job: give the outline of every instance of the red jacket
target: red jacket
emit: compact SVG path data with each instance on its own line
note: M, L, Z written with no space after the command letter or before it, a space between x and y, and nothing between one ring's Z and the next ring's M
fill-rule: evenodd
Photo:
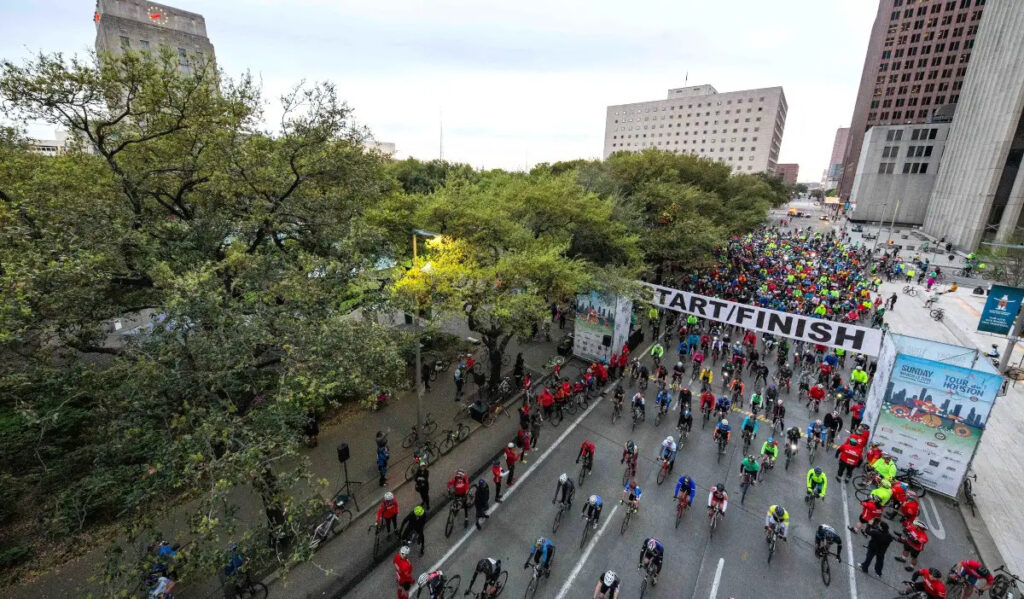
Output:
M860 516L864 521L870 522L880 517L884 508L879 507L871 500L861 501L862 511Z
M502 477L502 470L499 464L496 463L491 466L492 475L492 479L494 483L500 482Z
M821 385L816 385L811 387L808 393L810 397L816 400L820 401L824 400L825 396L825 390Z
M554 397L546 387L541 393L539 397L539 402L542 407L550 407L554 402Z
M869 465L873 465L874 462L878 459L880 459L883 453L881 449L877 447L874 447L869 450L867 454L867 461Z
M506 447L504 451L507 465L511 468L519 459L516 450Z
M847 440L838 450L840 461L850 466L857 466L861 461L861 447L851 445Z
M407 584L411 584L415 581L412 576L412 565L410 561L402 557L398 554L395 554L393 561L395 567L397 583L400 585Z
M920 509L919 504L916 500L909 500L901 505L900 510L901 515L909 521L911 522L917 518Z
M946 588L942 578L932 578L927 568L923 568L918 573L922 579L923 588L930 598L943 599L946 597Z
M446 488L453 489L455 494L461 496L467 493L470 485L468 477L455 475L448 483Z
M397 516L399 509L397 501L393 499L390 501L382 501L378 508L377 519L379 521L383 518L389 519Z
M903 540L908 546L917 551L921 551L928 541L929 540L926 532L910 524L906 528L903 535Z

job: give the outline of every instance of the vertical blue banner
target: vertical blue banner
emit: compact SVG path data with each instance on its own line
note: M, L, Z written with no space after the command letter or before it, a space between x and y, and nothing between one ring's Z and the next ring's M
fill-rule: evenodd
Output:
M978 330L1002 335L1009 334L1021 305L1021 301L1024 296L1024 289L999 285L993 285L988 295L978 326Z

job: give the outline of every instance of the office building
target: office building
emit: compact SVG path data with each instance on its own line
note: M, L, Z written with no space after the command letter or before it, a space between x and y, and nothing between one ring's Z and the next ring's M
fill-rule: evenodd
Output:
M652 148L675 153L686 153L728 164L736 173L775 172L788 108L782 87L775 87L720 93L710 84L668 90L668 99L612 106L607 107L604 150L604 157L619 151L637 152Z
M869 41L860 84L851 121L850 131L840 183L840 198L849 200L865 133L874 125L919 124L933 122L934 112L945 104L958 104L986 0L879 0L878 10Z
M854 207L849 217L853 221L895 223L905 225L919 225L923 223L936 178L940 170L940 161L950 129L950 123L934 123L922 125L878 125L869 129L864 139L850 198Z
M923 227L926 232L946 239L962 249L975 250L981 242L993 241L1002 242L1014 239L1021 227L1021 209L1024 204L1024 169L1020 168L1024 151L1024 10L1024 1L989 1L981 26L958 108L949 133L949 137Z
M784 163L776 165L776 174L781 177L783 182L789 184L796 184L798 179L799 169L799 165L795 163Z
M396 150L396 144L393 142L387 142L368 140L363 143L364 149L378 152L387 157L394 157Z
M97 0L94 18L96 29L96 52L118 53L125 50L146 51L158 51L163 47L169 48L178 55L179 68L187 73L193 60L215 63L214 48L208 37L204 18L199 14L141 0Z
M838 188L840 177L843 167L850 129L847 127L837 129L835 136L831 155L828 166L823 178L822 185L827 190Z
M65 131L56 130L54 134L54 139L31 139L27 140L27 146L28 150L34 153L52 157L64 154L72 150L77 145L78 149L86 153L92 153L92 147L84 144L75 144L75 138Z

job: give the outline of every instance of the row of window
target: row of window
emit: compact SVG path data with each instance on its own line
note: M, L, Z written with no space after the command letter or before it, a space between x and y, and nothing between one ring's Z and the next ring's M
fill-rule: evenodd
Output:
M647 134L639 134L631 135L617 136L612 136L613 140L649 138ZM683 139L683 146L691 143L695 145L699 142L696 140L691 141ZM651 134L650 138L659 137L671 137L671 135L658 134L658 135ZM718 140L714 138L710 139L710 141L713 145L717 141L726 142L725 137ZM704 144L709 143L709 140L700 140L699 144ZM759 139L756 137L752 137L750 142L755 142ZM743 142L747 142L747 137L741 138ZM745 151L745 147L741 146L739 151ZM732 143L736 143L736 138L731 138ZM680 143L676 139L675 144ZM723 146L721 151L725 151ZM755 149L752 145L751 150ZM731 152L734 148L730 147ZM615 143L612 144L614 147Z
M631 122L664 120L666 119L666 115L651 117L646 116L641 119L640 117L615 119L616 123L621 122ZM667 118L670 120L674 118L683 119L683 115L681 113L677 115L667 115ZM700 119L700 112L692 114L686 114L686 118L690 119L693 115ZM722 111L715 111L715 116L719 116ZM726 110L725 113L727 115L731 114L731 110ZM711 116L710 111L703 114L706 116ZM764 111L762 107L758 107L758 112ZM746 113L751 113L753 109L747 109ZM741 110L736 110L737 115L741 114ZM687 121L686 125L689 126L691 123ZM699 121L694 123L699 125ZM707 121L703 122L706 126ZM738 122L738 118L737 120L734 122ZM724 121L728 123L728 120ZM748 122L749 118L747 118ZM715 121L716 125L717 121Z
M927 174L929 164L925 162L916 162L912 163L908 162L903 164L902 174ZM879 164L878 174L894 174L896 165L894 162L883 162Z
M938 128L915 128L911 130L911 140L933 140L937 138ZM903 136L903 129L891 129L887 132L886 141L890 142L895 141L901 141Z
M703 151L679 149L680 148L670 148L664 147L658 148L668 152L688 154L703 157L723 163L728 163L737 170L743 170L743 165L734 165L730 163L734 162L732 157L716 157L705 156ZM661 143L655 144L652 142L647 142L646 145L642 143L638 143L636 149L640 149L644 147L655 147ZM753 165L746 165L745 171L753 171ZM632 149L632 143L623 149ZM736 161L742 161L744 157L739 157ZM614 150L615 151L622 151L622 149ZM752 156L749 160L753 160Z
M948 0L945 4L945 11L953 11L957 5L957 0ZM960 10L971 8L972 0L959 0ZM943 5L942 2L936 2L931 8L931 13L939 13ZM973 0L973 5L977 7L985 5L986 0ZM904 0L895 0L893 5L896 9L904 5ZM922 0L905 0L908 8L915 2L920 4ZM924 15L927 7L918 7L918 15ZM911 12L913 12L913 8L909 8Z
M928 157L932 156L933 146L908 146L907 158L918 157ZM899 153L899 146L887 146L883 148L882 158L897 158Z
M666 125L621 125L617 127L611 127L610 130L615 131L626 131L653 130L666 127ZM701 131L693 130L693 136L700 134L707 135L709 131L705 129ZM743 133L749 132L750 127L743 127ZM740 129L736 127L732 129L732 133L737 133ZM712 129L711 134L716 134L720 131L717 129ZM688 136L692 133L688 130L682 133ZM759 131L761 127L752 127L755 132ZM723 128L720 132L726 133L730 130ZM683 128L682 124L675 126L678 128ZM700 123L694 123L695 126L700 126ZM714 125L718 125L718 121L714 121ZM668 128L672 128L672 124L668 124ZM707 121L703 125L708 126ZM729 124L724 122L722 124Z
M911 109L905 111L901 110L887 111L877 112L873 111L868 113L868 122L871 123L916 119L924 119L935 113L935 108L923 108L916 111ZM959 95L952 95L949 99L949 104L957 104Z
M623 109L616 113L618 115L646 113L659 111L659 107L656 106L652 109L651 107L628 109ZM677 105L661 106L660 111L670 110L683 109L683 104ZM696 104L697 109L705 107L711 108L712 105L709 101L707 104L701 103ZM746 103L754 103L753 97L746 98ZM745 99L741 98L736 100L737 104L743 104ZM695 104L687 104L686 109L693 109ZM734 102L731 100L726 100L726 105L730 105ZM764 102L764 96L758 98L758 102ZM720 107L723 103L719 101L715 104Z
M912 57L918 54L927 55L932 53L939 54L947 51L955 52L960 50L960 41L953 41L948 44L941 42L934 44L929 43L919 46L883 50L881 60L889 60L893 58ZM907 43L915 44L920 42L919 33L911 36L900 36L896 38L896 45L901 46ZM963 49L968 50L973 49L975 38L964 40ZM974 35L978 31L974 25L967 29L968 35ZM953 29L954 37L962 36L963 28ZM932 38L929 34L935 32L928 32L924 38L924 42L931 42ZM945 39L949 36L940 35L939 40ZM889 44L884 47L889 48L893 44Z
M184 48L178 47L177 51L179 59L179 64L182 66L187 66L188 62L188 51ZM132 50L131 40L129 37L121 35L120 38L120 45L123 50ZM139 50L144 51L150 50L151 46L150 42L143 39L139 41ZM196 55L201 58L202 54L196 51Z

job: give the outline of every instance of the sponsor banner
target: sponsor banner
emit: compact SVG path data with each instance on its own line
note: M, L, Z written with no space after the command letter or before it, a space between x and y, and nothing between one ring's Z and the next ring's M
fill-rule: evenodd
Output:
M577 299L575 320L573 354L588 360L609 359L613 345L613 337L619 317L618 294L606 294L595 291L578 295ZM629 317L627 312L624 330L620 334L628 336Z
M644 286L651 290L652 296L647 300L656 306L722 322L727 324L783 336L806 342L834 347L874 356L878 355L882 334L878 329L841 323L754 306L678 290L644 282Z
M902 354L897 354L884 392L872 438L893 454L901 468L912 466L921 472L920 481L928 488L945 495L955 497L983 431L994 400L1002 382L1000 376Z
M897 355L897 351L893 335L888 335L883 339L877 361L877 367L865 397L865 408L862 417L862 422L874 427L881 411L885 392L888 387L890 377Z
M1009 334L1011 328L1021 306L1021 302L1024 297L1024 289L999 285L992 285L978 325L978 330L1003 335Z

